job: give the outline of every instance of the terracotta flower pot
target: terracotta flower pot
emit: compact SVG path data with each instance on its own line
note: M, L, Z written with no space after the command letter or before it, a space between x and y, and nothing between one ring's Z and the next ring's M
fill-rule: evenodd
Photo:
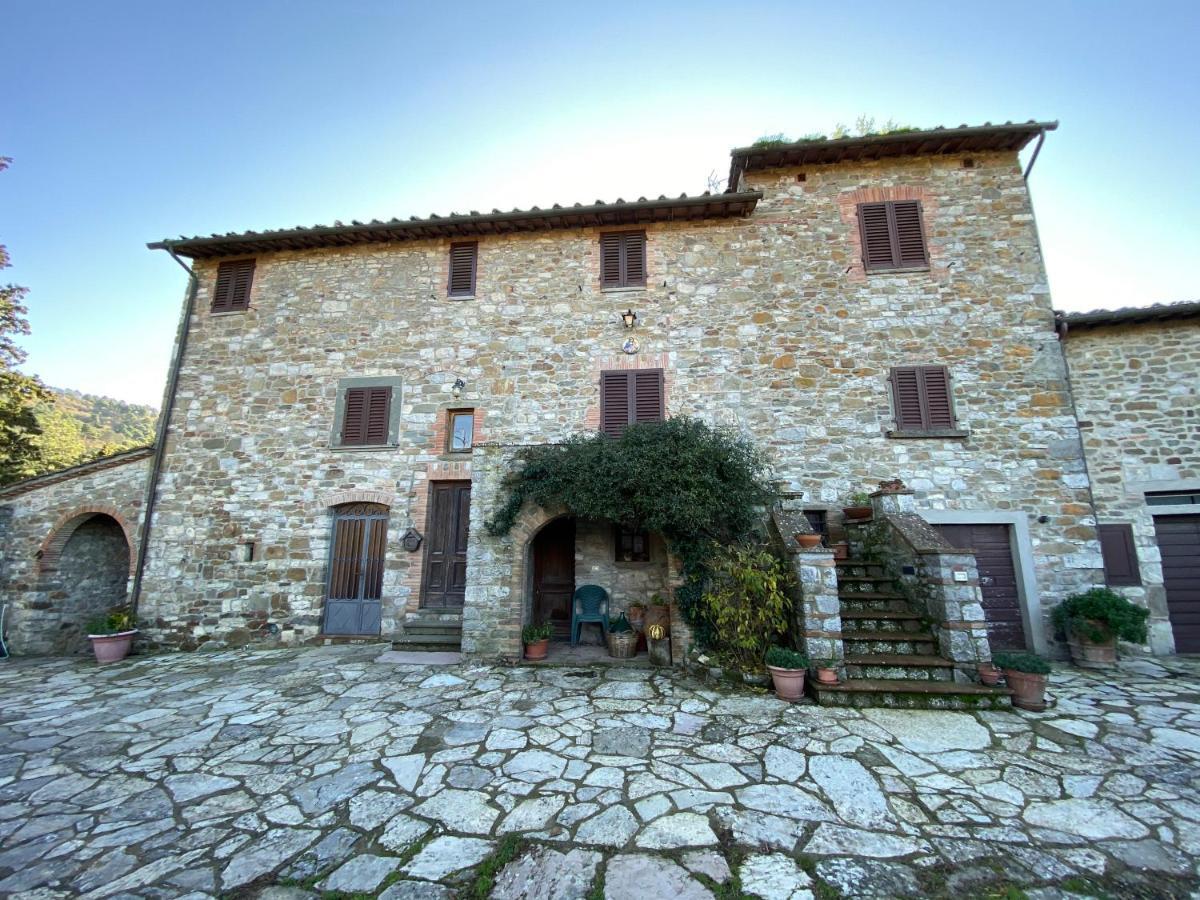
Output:
M845 507L842 511L847 520L862 521L872 518L873 509L869 506L856 506L854 507Z
M837 685L839 681L836 668L828 667L816 667L816 674L818 683L825 685Z
M992 664L988 663L986 664L979 664L978 671L981 683L986 686L996 686L999 682L1001 671Z
M636 628L644 619L646 611L646 607L629 606L626 611L628 621Z
M793 702L800 699L804 693L804 686L806 673L804 669L786 669L768 665L767 669L771 676L776 694L781 699Z
M1116 637L1110 637L1107 641L1099 642L1092 641L1083 635L1069 629L1067 637L1072 661L1076 666L1085 668L1106 669L1115 666L1117 660L1116 653ZM1100 629L1105 630L1102 623L1093 621L1088 623Z
M525 658L531 660L542 660L547 658L550 640L547 638L542 640L531 643L526 643L524 646Z
M1013 692L1012 701L1014 706L1023 709L1034 711L1043 711L1046 707L1044 696L1047 680L1047 675L1021 672L1011 669L1005 669L1004 673L1007 683Z
M103 664L121 661L127 656L131 649L133 637L138 631L136 629L111 635L89 635L97 662Z
M822 540L821 535L812 533L798 533L794 535L796 541L802 549L812 549L820 546Z

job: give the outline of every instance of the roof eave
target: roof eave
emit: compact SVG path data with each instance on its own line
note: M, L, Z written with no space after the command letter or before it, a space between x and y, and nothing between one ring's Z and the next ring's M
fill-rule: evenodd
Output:
M750 191L647 200L512 211L366 223L164 240L146 244L151 249L161 249L194 259L278 250L300 250L356 244L441 238L469 238L500 234L589 227L615 226L663 221L695 220L749 215L762 197L762 192Z
M1058 129L1058 121L1031 122L998 125L966 126L835 139L800 141L772 147L744 147L731 150L731 165L728 186L734 189L742 172L778 167L853 162L890 157L929 155L1000 150L1019 150L1040 134Z

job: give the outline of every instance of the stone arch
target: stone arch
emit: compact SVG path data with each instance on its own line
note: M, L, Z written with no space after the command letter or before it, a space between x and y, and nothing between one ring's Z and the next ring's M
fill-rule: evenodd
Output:
M532 550L534 539L551 522L574 514L565 507L559 506L548 509L537 506L526 506L521 512L509 534L513 544L513 562L509 596L513 604L512 611L518 614L521 624L526 624L529 619L533 580Z
M134 576L136 567L136 549L135 531L126 518L117 508L109 505L90 505L78 508L59 517L42 543L37 553L39 576L51 575L57 572L63 550L77 529L90 519L98 515L106 516L116 522L122 529L130 552L129 577Z
M382 505L391 510L395 505L395 493L373 490L354 489L335 492L327 495L319 501L318 512L324 514L339 506L352 503L374 503Z

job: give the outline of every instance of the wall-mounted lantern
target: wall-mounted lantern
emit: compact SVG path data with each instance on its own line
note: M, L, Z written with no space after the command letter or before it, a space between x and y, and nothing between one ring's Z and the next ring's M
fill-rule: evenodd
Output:
M621 315L622 320L625 328L629 329L635 326L638 316L630 309Z
M461 378L456 378L452 386L452 394L455 399L459 399L466 385L465 381Z

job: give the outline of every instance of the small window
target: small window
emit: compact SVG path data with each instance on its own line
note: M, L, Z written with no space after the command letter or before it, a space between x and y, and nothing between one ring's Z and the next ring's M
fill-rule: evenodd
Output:
M396 376L357 376L338 380L330 442L333 448L376 447L397 446L399 438L402 378Z
M1157 506L1172 505L1200 505L1200 492L1194 491L1158 491L1152 492L1148 491L1144 494L1147 505Z
M1133 538L1132 528L1131 524L1102 524L1097 526L1101 547L1106 583L1110 586L1141 586L1140 570Z
M650 558L649 549L649 536L647 531L630 529L618 526L615 530L615 560L619 562L648 562Z
M867 271L929 267L920 201L896 201L894 202L859 204L858 209L864 266Z
M448 296L464 298L473 296L475 292L478 244L473 242L451 244L450 251L448 285Z
M808 522L814 533L818 534L825 538L829 537L827 518L827 511L822 509L812 509L803 511Z
M892 387L895 421L899 432L935 432L955 429L955 422L948 369L943 366L907 366L892 368L889 378Z
M473 446L474 412L471 408L466 410L454 410L449 413L449 452L470 452Z
M629 424L660 421L664 420L664 396L663 373L661 369L645 369L641 370L611 371L601 373L601 431L612 437L620 437Z
M249 301L255 266L255 259L246 259L219 263L211 307L211 312L229 312L249 309Z
M642 286L646 285L645 233L640 231L604 233L600 236L601 250L601 284L603 288L612 288Z

